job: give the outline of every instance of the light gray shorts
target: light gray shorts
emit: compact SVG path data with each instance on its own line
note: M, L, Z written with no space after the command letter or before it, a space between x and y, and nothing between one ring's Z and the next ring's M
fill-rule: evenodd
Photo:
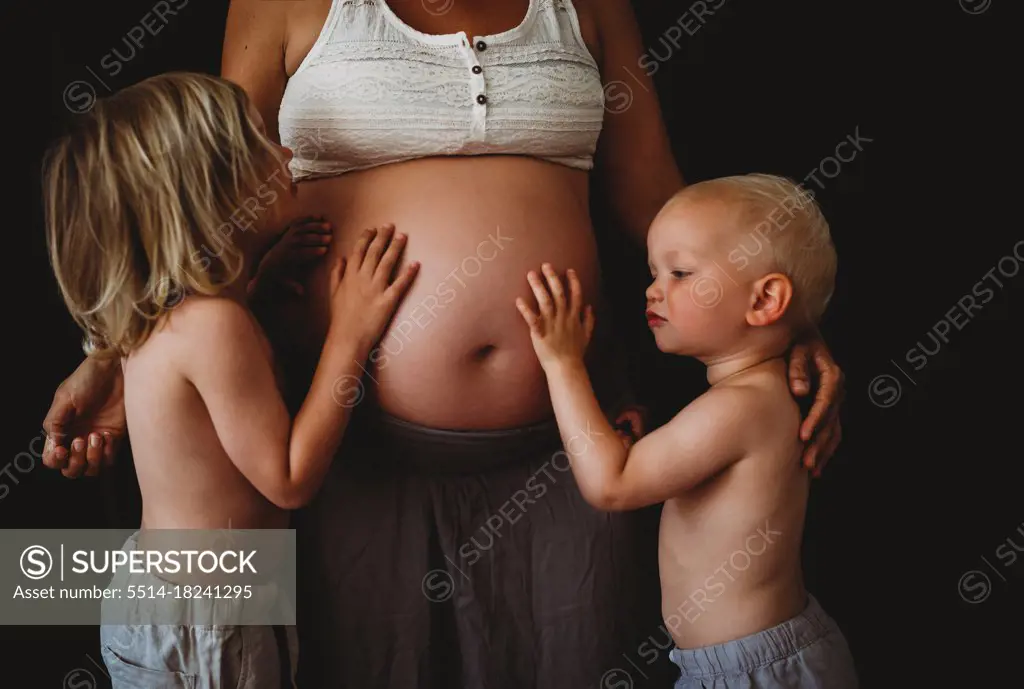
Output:
M852 657L845 638L835 622L827 615L813 596L809 596L808 605L800 615L764 631L718 645L686 650L673 649L669 656L682 672L674 689L751 689L774 688L797 689L855 689L859 686Z
M192 625L162 625L144 624L145 613L126 618L125 608L118 608L116 615L129 624L100 624L101 653L114 689L256 689L293 687L298 655L297 634L293 626L225 625L198 624ZM173 585L151 574L119 573L112 580L111 587L125 589L129 585L159 588ZM190 605L209 605L209 601L184 600L168 602L177 608L174 619L188 620ZM137 534L125 541L124 550L136 549ZM210 612L206 610L202 619L210 619Z

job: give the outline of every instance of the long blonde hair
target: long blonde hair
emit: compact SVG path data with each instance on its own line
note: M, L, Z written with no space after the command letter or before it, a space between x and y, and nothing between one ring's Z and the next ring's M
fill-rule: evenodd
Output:
M77 117L70 132L54 143L45 156L43 178L46 232L50 259L62 295L73 318L82 328L96 356L124 356L143 343L159 320L186 292L213 295L238 278L244 268L242 255L223 228L243 200L263 183L276 150L250 116L247 96L239 86L215 76L177 72L152 77L97 102L92 112Z

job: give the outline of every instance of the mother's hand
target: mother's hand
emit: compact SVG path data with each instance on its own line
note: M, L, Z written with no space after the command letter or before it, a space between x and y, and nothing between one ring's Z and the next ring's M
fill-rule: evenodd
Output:
M645 407L635 404L630 404L619 410L612 425L627 451L646 434L646 430L648 423L648 411Z
M805 396L811 393L811 380L808 373L812 363L817 374L818 387L813 406L800 427L800 437L806 444L803 455L804 466L812 470L815 477L820 476L825 465L834 453L841 439L841 429L839 409L844 393L844 375L837 365L823 340L816 332L812 337L796 343L792 348L789 360L789 372L790 386L794 395Z
M127 434L121 366L119 360L99 361L89 357L56 389L53 401L43 423L43 428L47 435L42 458L44 465L52 469L60 469L65 477L94 476L99 473L101 465L111 466L121 441Z

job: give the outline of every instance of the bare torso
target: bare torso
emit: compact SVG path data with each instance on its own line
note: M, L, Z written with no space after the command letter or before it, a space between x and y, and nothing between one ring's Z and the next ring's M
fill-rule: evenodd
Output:
M757 451L686 494L665 502L661 520L659 566L662 585L662 609L666 627L681 649L708 646L756 633L798 615L806 602L801 574L800 553L809 476L800 464L801 447L796 430L800 421L799 412L789 393L782 365L775 372L760 374L755 382L780 401L764 418L754 420L760 439Z
M142 529L282 529L288 526L288 512L273 505L242 474L224 450L203 400L176 363L176 340L188 336L183 318L191 303L187 300L170 314L165 325L124 363L125 408L135 468L142 497ZM269 342L265 352L270 361Z
M523 156L467 156L422 158L299 184L299 204L304 213L326 215L336 228L330 259L349 250L362 228L391 223L409 236L405 259L421 261L421 271L367 367L372 394L386 412L428 426L456 428L510 427L531 422L551 414L545 379L531 346L527 329L514 305L516 296L531 297L525 274L547 260L560 272L572 266L580 275L587 299L600 308L598 259L589 212L588 173ZM488 35L516 26L526 11L527 2L456 4L444 15L428 12L425 3L392 0L390 7L408 24L426 33L451 33L464 29L468 35ZM313 275L307 304L291 314L292 330L316 355L326 329L326 268ZM331 2L297 3L287 42L286 63L291 74L316 40ZM597 59L592 19L583 1L575 3L588 47Z
M586 176L581 172L522 157L501 159L495 156L457 159L426 158L300 185L299 199L305 210L331 217L336 227L331 259L340 252L348 253L361 229L391 222L409 237L404 259L421 261L420 272L366 368L381 408L399 417L430 426L459 428L512 426L531 422L551 413L544 376L530 342L528 330L515 307L515 297L531 297L525 274L547 260L558 270L577 269L588 299L598 299L600 279L596 249L587 206ZM314 274L309 293L309 314L302 316L314 329L307 337L317 347L326 331L327 305L326 264Z

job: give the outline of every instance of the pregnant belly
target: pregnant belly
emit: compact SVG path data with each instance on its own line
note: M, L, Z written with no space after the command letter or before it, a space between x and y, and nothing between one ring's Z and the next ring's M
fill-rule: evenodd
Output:
M586 299L600 314L598 257L589 215L586 173L523 157L493 156L422 159L300 184L299 199L304 212L325 214L335 225L335 239L328 262L349 251L362 229L390 223L409 236L403 261L420 260L421 270L367 364L368 395L388 413L424 425L447 428L503 428L534 422L552 413L545 378L534 352L527 327L514 304L520 295L535 305L525 274L547 260L561 274L570 267L578 272ZM326 264L311 278L307 342L318 348L324 339L328 309Z

